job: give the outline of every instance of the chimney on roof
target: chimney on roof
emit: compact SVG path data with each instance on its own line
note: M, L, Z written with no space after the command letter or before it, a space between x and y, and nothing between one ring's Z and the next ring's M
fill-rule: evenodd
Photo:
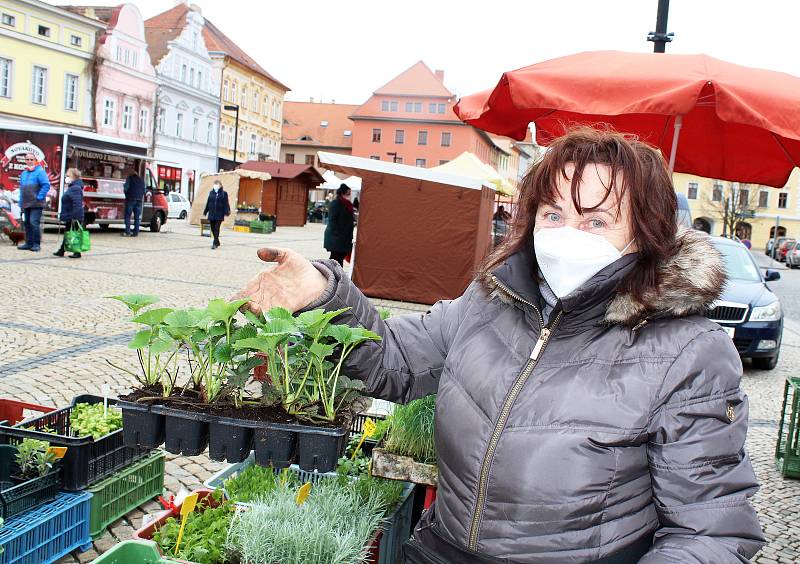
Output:
M444 71L442 70L436 70L435 73L436 78L442 83L443 83L444 77Z

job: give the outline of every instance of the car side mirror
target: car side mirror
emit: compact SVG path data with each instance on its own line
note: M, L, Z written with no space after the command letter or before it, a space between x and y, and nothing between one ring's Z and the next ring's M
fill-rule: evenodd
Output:
M771 270L766 270L765 273L765 281L769 282L774 281L780 280L781 276L779 272Z

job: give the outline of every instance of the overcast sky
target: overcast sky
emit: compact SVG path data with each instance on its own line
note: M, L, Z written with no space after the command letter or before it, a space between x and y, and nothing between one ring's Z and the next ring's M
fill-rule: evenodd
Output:
M310 99L362 104L374 90L422 58L433 69L444 69L446 86L460 96L495 86L502 72L544 60L586 50L612 49L643 52L652 51L653 44L646 41L647 32L655 29L657 0L459 0L406 0L395 2L380 0L293 0L277 1L208 0L198 2L204 14L272 74L293 89L287 99L306 101ZM769 68L800 75L799 47L800 0L671 0L668 31L674 32L675 40L667 46L667 53L704 53L740 64ZM135 2L147 19L172 5L162 0L139 0ZM80 0L82 4L110 5L107 0Z

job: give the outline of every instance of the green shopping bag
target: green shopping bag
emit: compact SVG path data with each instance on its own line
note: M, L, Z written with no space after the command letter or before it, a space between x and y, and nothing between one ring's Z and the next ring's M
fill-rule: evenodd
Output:
M64 235L64 248L66 252L79 253L86 252L90 250L91 245L89 232L81 226L79 222L74 221Z

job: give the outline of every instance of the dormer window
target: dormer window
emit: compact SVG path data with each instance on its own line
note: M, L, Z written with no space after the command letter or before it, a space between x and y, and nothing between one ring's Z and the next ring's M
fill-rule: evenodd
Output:
M45 37L50 37L51 35L51 31L49 27L43 25L39 25L38 28L38 35Z
M352 135L352 131L350 130L345 130L344 132L344 136L349 137Z
M79 36L75 35L71 35L70 38L70 43L72 46L79 47L82 45L82 38Z
M300 138L300 141L312 141L312 139L310 136L306 135Z
M328 127L328 122L327 120L323 120L320 122L320 126L324 128L327 127Z

